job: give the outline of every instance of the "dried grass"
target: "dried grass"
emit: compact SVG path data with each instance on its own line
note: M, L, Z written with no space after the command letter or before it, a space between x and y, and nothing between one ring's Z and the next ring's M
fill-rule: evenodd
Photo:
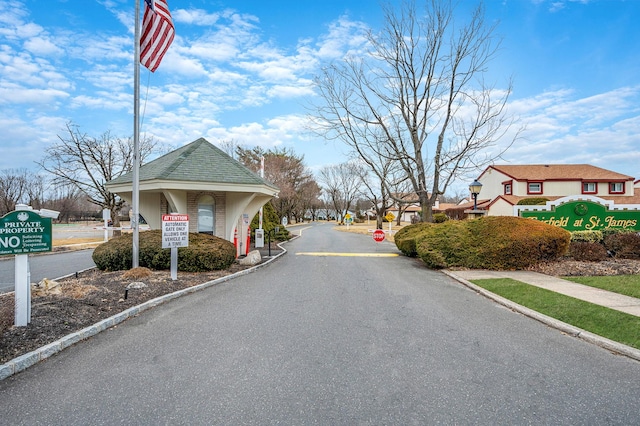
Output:
M123 273L122 277L126 279L133 279L137 280L151 276L153 273L149 268L143 267L137 267L129 270Z
M81 284L79 281L75 281L65 283L61 286L63 296L71 298L76 300L84 298L88 294L99 289L96 286L92 285Z
M15 307L14 298L10 295L2 295L0 298L0 333L1 333L8 329L13 325L14 321L14 315Z

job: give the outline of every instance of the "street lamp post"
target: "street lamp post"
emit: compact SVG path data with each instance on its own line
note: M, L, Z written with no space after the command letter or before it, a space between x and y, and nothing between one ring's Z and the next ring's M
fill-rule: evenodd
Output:
M469 189L471 193L474 200L474 206L473 211L477 210L477 198L480 192L482 185L481 183L476 180L475 180L469 185Z

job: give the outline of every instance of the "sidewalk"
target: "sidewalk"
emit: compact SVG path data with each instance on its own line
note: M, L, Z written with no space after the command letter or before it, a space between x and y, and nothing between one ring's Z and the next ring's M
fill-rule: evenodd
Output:
M539 273L526 271L506 271L472 270L457 271L443 270L442 272L481 294L508 308L555 328L567 334L581 339L621 355L640 361L640 350L611 340L547 316L490 292L472 283L471 280L503 278L509 278L595 304L640 317L640 299L622 295L591 287Z
M619 294L575 283L555 277L535 272L525 271L501 271L479 270L466 270L462 271L447 271L447 274L455 278L457 277L469 281L480 279L509 278L532 285L595 304L599 305L640 317L640 299Z

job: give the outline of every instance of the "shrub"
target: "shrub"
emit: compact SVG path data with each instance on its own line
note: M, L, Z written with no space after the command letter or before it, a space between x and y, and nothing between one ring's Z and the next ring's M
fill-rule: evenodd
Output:
M620 233L615 233L608 235L604 238L604 246L615 258L626 259L640 259L640 235L635 232L624 232Z
M570 233L564 229L531 219L515 217L499 217L495 216L463 221L451 221L425 228L415 240L417 255L431 268L461 267L495 269L520 269L539 262L557 259L567 251L570 239Z
M526 198L518 201L517 205L545 205L547 201L551 201L547 198L541 197L532 197L530 198Z
M199 272L226 269L234 262L236 254L235 246L230 242L211 235L196 233L189 233L189 246L178 248L178 270L188 272ZM107 271L128 270L132 267L132 234L124 234L98 246L93 252L93 259L98 269ZM144 231L139 234L139 266L157 270L163 270L170 269L170 249L162 249L162 234L161 230Z
M606 248L601 243L586 241L571 241L568 254L575 260L580 261L600 261L604 260L608 257Z
M424 229L434 225L432 223L420 222L419 223L408 225L399 230L394 236L394 241L397 247L405 256L413 257L417 256L415 240L418 234Z
M450 220L449 219L445 213L437 213L433 215L433 222L436 223L442 223L448 220Z
M571 232L571 242L581 242L598 243L602 243L604 238L603 232L599 230L594 230L590 231L575 231Z
M271 230L275 227L279 227L279 233L272 233L273 241L288 241L291 237L290 233L284 226L280 225L280 220L272 204L270 202L263 205L263 224L265 243L268 239L267 232ZM256 214L252 220L250 227L252 236L255 242L255 231L259 226L259 214Z

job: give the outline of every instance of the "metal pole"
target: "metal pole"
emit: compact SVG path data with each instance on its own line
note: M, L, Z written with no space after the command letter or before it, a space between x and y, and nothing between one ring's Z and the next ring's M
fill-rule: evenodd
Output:
M135 0L135 27L134 60L134 147L133 170L132 205L133 214L131 220L131 226L133 233L132 269L139 266L139 231L138 227L139 209L139 169L140 165L139 154L139 96L140 74L140 0Z

